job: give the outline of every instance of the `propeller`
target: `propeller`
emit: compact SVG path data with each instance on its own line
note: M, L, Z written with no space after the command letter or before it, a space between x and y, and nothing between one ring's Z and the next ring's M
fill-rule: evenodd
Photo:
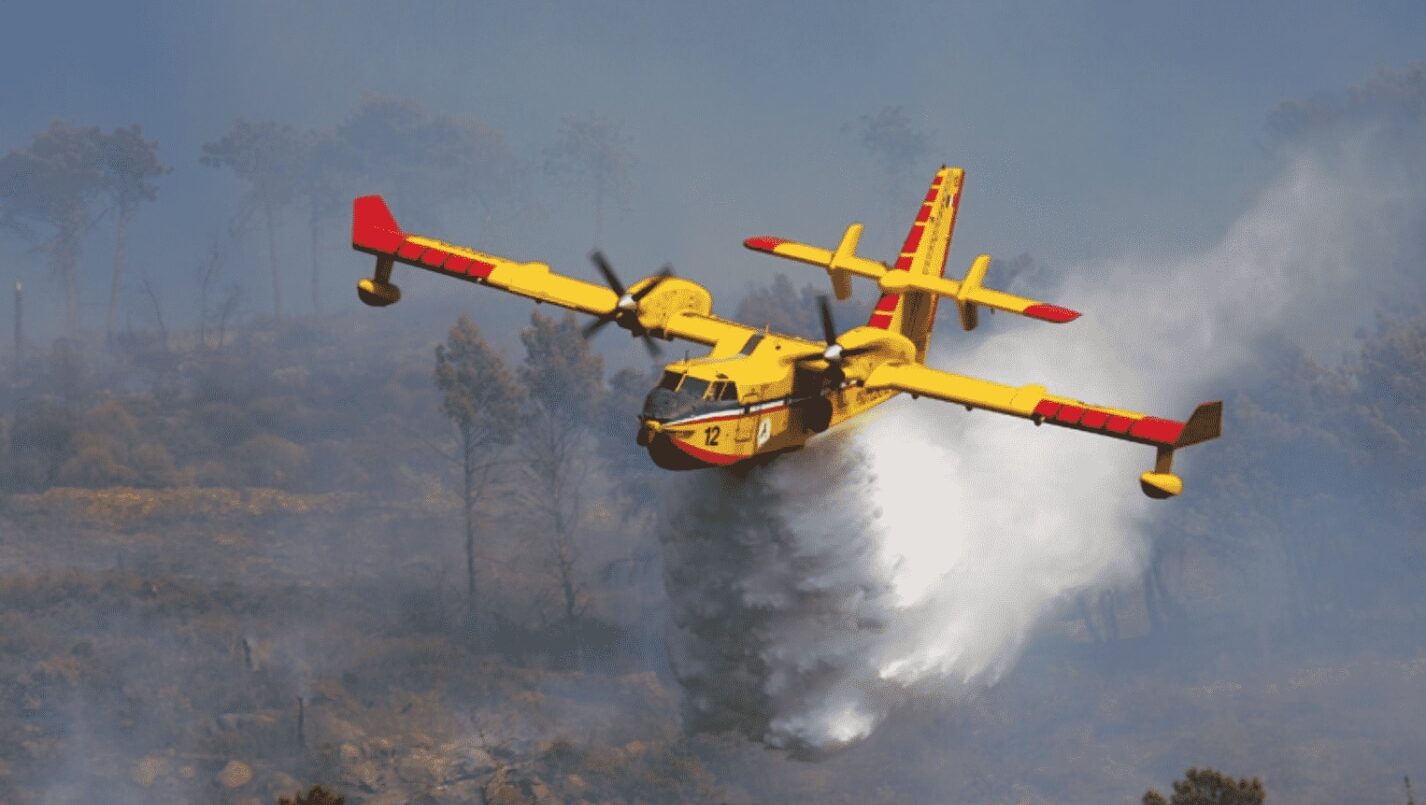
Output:
M877 344L870 344L854 347L844 347L837 342L838 333L833 320L828 297L821 294L818 298L820 316L826 345L822 353L797 358L793 362L800 363L821 360L829 364L823 375L835 385L840 385L845 379L845 374L841 367L846 358L875 350Z
M592 261L605 280L610 289L619 297L614 309L600 316L583 329L583 335L587 340L608 324L615 323L641 338L652 357L658 357L661 353L660 347L639 322L637 315L640 301L667 279L674 276L672 267L666 264L650 281L636 292L630 293L619 279L601 251L595 250L589 255Z

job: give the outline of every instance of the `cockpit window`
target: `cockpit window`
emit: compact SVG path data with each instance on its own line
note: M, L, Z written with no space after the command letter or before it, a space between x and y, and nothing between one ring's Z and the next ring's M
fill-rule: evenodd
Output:
M660 388L672 391L676 390L683 375L673 372L665 371L658 386Z
M753 334L744 345L740 351L741 355L750 356L763 338L763 333L758 332Z
M738 401L738 394L736 384L732 382L727 382L724 386L717 398L717 399L727 401Z
M709 381L693 377L685 377L681 390L683 394L696 398L703 398L710 387Z

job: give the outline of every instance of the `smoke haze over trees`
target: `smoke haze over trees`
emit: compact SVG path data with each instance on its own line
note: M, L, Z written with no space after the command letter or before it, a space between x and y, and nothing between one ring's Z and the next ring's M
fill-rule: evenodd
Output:
M120 197L121 217L129 212L128 200L138 201L134 193L121 191L118 183L110 184L104 170L113 165L105 135L96 127L79 127L55 121L48 130L35 135L29 147L10 150L0 161L0 196L5 206L0 221L26 238L37 252L47 256L63 289L65 327L72 334L79 328L79 263L83 237L101 214L94 207L103 192L113 186ZM47 229L34 231L34 224Z
M630 188L629 172L634 159L629 143L619 123L593 115L582 118L569 115L561 119L555 142L545 150L545 170L552 177L572 185L592 195L594 204L594 246L600 245L606 205L625 201Z
M1203 253L1078 264L1058 255L998 261L987 283L1092 310L1062 331L1002 315L963 337L948 318L937 332L940 365L1170 415L1201 395L1227 398L1225 437L1187 460L1185 497L1151 509L1134 495L1143 455L1121 446L1085 453L1077 435L1005 428L924 399L737 482L726 474L663 474L633 444L634 412L653 381L641 348L627 339L582 340L579 323L473 287L402 271L409 299L390 311L354 310L349 285L369 265L344 242L351 195L382 191L408 227L582 275L590 222L559 206L602 208L635 182L657 199L694 198L689 230L720 227L730 192L689 158L666 196L656 155L632 153L634 125L619 118L562 118L600 124L608 181L544 195L546 154L578 154L554 112L534 137L485 116L387 94L290 119L239 104L182 151L163 127L65 122L0 143L0 214L16 276L61 295L42 345L0 370L0 801L271 801L322 783L355 804L388 798L864 802L1130 801L1195 765L1263 781L1277 802L1399 801L1402 775L1419 769L1426 737L1418 711L1423 650L1426 320L1417 269L1426 253L1422 67L1383 72L1351 90L1278 106L1268 120L1272 176ZM618 228L628 215L592 222L595 235L628 244L630 266L674 259L690 278L737 287L717 308L774 328L815 333L816 275L744 282L732 237L706 263L698 237L649 226L646 241ZM863 107L867 155L816 145L851 163L841 193L866 203L855 175L896 175L881 160L930 161L962 161L914 106L864 100L823 120L829 132ZM758 185L796 227L840 203L824 191ZM190 239L177 226L193 182L234 179L232 205L212 205ZM163 262L134 254L157 221L171 235ZM935 483L919 504L905 501L919 455ZM954 264L981 247L973 219L963 219ZM946 553L896 555L880 532ZM861 323L866 303L837 308L842 328ZM822 220L806 239L829 242L842 222ZM1050 538L1024 542L1026 520ZM876 222L898 239L906 220ZM312 317L295 288L310 281Z

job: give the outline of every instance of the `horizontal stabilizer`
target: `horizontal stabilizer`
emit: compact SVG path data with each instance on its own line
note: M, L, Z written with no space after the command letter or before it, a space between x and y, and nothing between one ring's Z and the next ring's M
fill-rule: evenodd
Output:
M862 229L859 223L849 227L836 251L784 239L766 236L748 238L744 244L746 248L825 268L831 277L838 299L845 299L850 293L849 275L855 275L877 281L880 293L897 295L918 291L952 299L958 307L963 329L973 330L978 322L978 308L982 306L1051 323L1067 323L1080 317L1079 311L985 287L981 284L990 263L990 256L983 254L977 257L961 281L937 275L891 270L885 264L854 254Z
M863 228L861 224L853 224L848 227L839 246L835 251L781 238L766 236L751 237L744 241L745 248L817 266L827 270L833 276L834 285L840 277L844 279L848 273L876 280L888 271L886 264L854 254ZM842 298L839 288L838 299Z

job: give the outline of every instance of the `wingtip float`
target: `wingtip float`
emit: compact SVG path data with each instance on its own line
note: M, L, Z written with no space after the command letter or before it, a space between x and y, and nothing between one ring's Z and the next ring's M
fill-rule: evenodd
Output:
M666 363L661 381L645 399L636 440L659 466L672 470L724 466L762 459L802 447L808 439L902 393L921 396L1148 445L1156 448L1155 468L1140 475L1141 490L1152 499L1180 495L1183 480L1171 471L1174 451L1221 435L1222 401L1202 403L1182 422L1052 395L1039 385L1010 386L926 367L925 358L938 304L943 298L955 303L963 330L975 330L982 307L1056 324L1071 322L1081 314L1067 308L983 286L991 256L979 254L960 280L944 277L964 176L963 169L943 167L937 172L894 261L890 265L856 254L863 227L853 223L833 250L776 237L759 235L743 241L746 248L824 268L838 300L850 297L852 277L875 281L881 294L865 325L838 332L825 297L821 300L822 342L788 336L713 316L711 294L699 284L674 276L670 268L625 287L600 253L590 255L605 281L603 286L552 272L544 263L517 261L403 231L380 196L363 196L354 201L352 246L376 258L375 274L358 282L358 295L368 306L383 307L400 300L400 289L390 281L394 263L402 263L595 316L586 337L611 323L643 339L653 355L658 353L656 340L684 339L710 347L707 355Z

